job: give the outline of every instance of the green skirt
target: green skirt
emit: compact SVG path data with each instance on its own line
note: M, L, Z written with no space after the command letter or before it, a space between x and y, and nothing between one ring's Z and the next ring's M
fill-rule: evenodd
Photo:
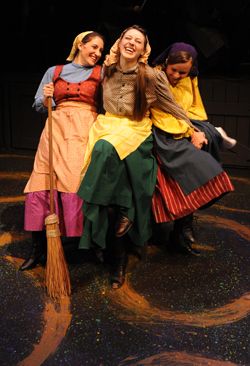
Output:
M104 140L98 140L95 145L92 154L91 162L78 191L77 195L83 199L83 204L82 209L84 216L84 227L79 246L79 248L86 249L90 248L94 243L104 249L106 246L106 238L108 227L108 217L109 207L119 206L122 214L130 219L133 224L128 234L133 242L139 246L143 246L146 240L150 238L152 234L152 221L151 205L157 177L157 163L152 153L153 143L153 137L151 134L137 149L123 160L120 159L113 145Z

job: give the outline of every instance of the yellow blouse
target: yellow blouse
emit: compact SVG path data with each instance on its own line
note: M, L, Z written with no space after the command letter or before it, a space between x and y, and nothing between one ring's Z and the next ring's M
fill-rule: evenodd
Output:
M188 76L187 78L181 79L176 86L172 86L169 82L169 88L173 95L175 100L182 108L186 113L189 119L193 119L203 121L207 121L207 115L205 110L203 104L198 87L198 80L196 76L193 80ZM185 137L187 138L191 136L194 130L181 121L174 118L169 114L167 114L158 109L152 108L151 111L151 118L154 125L159 128L173 135L174 139L179 139Z
M150 113L151 111L151 119L153 124L158 128L168 133L173 134L173 138L176 139L180 139L184 137L188 138L191 137L195 129L188 125L183 121L175 118L170 114L164 112L156 108L151 108Z
M202 121L207 121L207 116L200 94L198 87L198 80L196 76L193 80L188 76L187 78L182 79L178 82L176 86L172 86L169 82L169 87L173 95L175 100L182 108L187 114L189 118Z

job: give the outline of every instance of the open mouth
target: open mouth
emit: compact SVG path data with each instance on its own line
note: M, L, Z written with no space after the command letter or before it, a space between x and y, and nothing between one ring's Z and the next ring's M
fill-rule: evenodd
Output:
M134 53L134 49L130 47L125 47L125 51L128 53L133 54Z
M97 57L92 55L90 55L90 57L94 63L95 62L97 61Z

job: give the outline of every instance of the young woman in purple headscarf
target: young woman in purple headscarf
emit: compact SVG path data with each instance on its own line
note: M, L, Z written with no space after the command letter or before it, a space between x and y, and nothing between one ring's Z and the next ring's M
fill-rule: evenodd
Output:
M220 148L230 148L237 144L235 140L229 138L222 128L216 128L207 121L207 116L199 93L197 77L198 73L197 64L197 53L193 46L183 43L174 43L154 60L153 65L165 72L168 78L170 89L177 103L179 103L188 116L195 129L191 131L184 131L174 124L167 134L160 128L160 124L166 123L171 125L171 119L159 111L151 109L152 119L155 126L153 127L155 144L155 150L159 164L158 178L152 206L154 215L157 223L169 221L174 221L174 230L170 234L168 249L173 252L180 252L185 254L200 255L191 245L195 240L193 228L193 212L198 209L203 209L209 207L222 196L234 189L227 175L223 170L220 152ZM158 125L153 120L158 120Z

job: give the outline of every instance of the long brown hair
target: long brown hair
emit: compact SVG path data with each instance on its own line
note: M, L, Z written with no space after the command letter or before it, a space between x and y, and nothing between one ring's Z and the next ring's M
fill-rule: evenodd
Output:
M139 68L136 77L134 89L135 101L132 118L136 121L141 121L144 117L147 109L146 90L147 83L148 79L146 71L146 64L139 62ZM121 40L124 36L126 32L132 29L137 30L144 35L144 50L146 50L148 40L147 35L147 30L137 25L133 25L122 32L120 39ZM117 70L116 67L117 63L107 66L105 64L104 71L104 77L111 78Z

